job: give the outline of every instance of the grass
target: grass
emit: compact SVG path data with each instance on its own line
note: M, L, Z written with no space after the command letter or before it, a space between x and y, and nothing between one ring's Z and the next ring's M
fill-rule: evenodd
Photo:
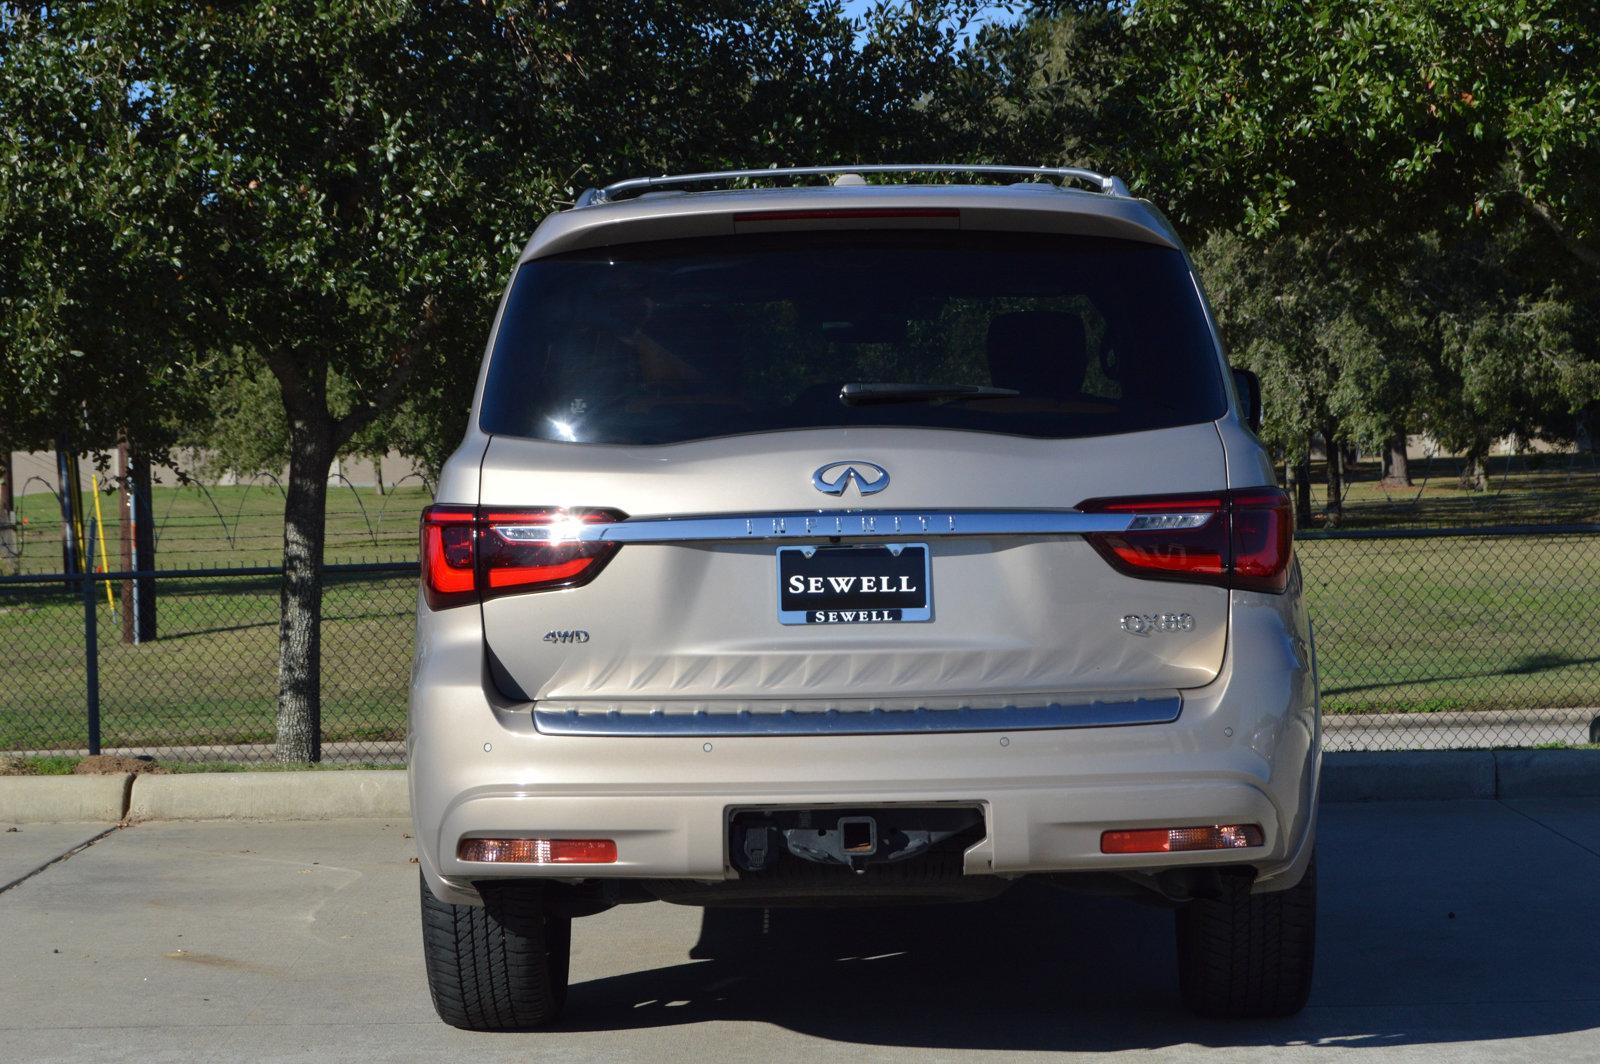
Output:
M1429 538L1425 539L1306 540L1298 544L1311 612L1316 624L1324 708L1335 713L1428 712L1600 706L1600 535Z
M20 757L0 757L0 775L71 775L81 758L67 755Z
M157 567L164 569L276 566L280 564L282 540L282 495L275 485L266 480L251 485L156 488L152 494L152 511L155 522ZM355 489L342 485L329 486L327 505L327 562L406 561L415 559L418 513L432 498L420 484L412 482L379 495L375 489ZM61 518L57 497L38 481L31 481L16 500L19 527L14 546L0 552L0 572L49 573L62 571ZM100 505L106 549L114 569L118 568L120 524L116 494L101 493ZM86 512L93 517L94 499L88 490L83 493Z
M278 591L276 577L172 579L160 582L157 641L135 646L122 643L102 604L99 663L103 746L196 746L270 742L275 732ZM406 573L331 577L324 597L323 660L323 742L404 739L416 578ZM8 657L5 685L0 686L0 749L59 749L85 746L85 707L82 600L72 594L30 586L27 593L0 588L0 642Z
M1303 539L1298 546L1317 629L1325 710L1335 714L1447 712L1600 705L1600 535L1425 539ZM141 646L123 645L111 610L99 604L102 738L104 747L195 746L269 742L274 734L278 595L275 576L162 579L158 641ZM323 697L324 742L393 741L404 737L415 579L407 573L331 577L325 599ZM56 586L0 587L0 644L6 660L0 687L0 749L77 749L84 745L83 602ZM1372 466L1362 465L1346 499L1345 527L1600 521L1600 473L1587 456L1547 456L1543 461L1492 459L1489 494L1460 492L1452 463L1415 464L1416 498L1398 503L1386 497ZM277 490L259 486L212 489L209 502L197 489L159 489L156 502L162 567L277 564ZM413 559L416 512L426 501L419 487L406 487L384 496L330 489L330 560ZM39 516L24 535L24 569L44 572L60 565L52 498L35 487L23 500L23 516Z
M1498 524L1600 523L1600 454L1539 454L1490 457L1487 462L1488 491L1464 491L1457 485L1462 462L1454 458L1416 459L1411 464L1413 487L1399 488L1383 485L1377 462L1360 462L1350 471L1339 526L1346 529L1416 527L1477 527ZM1314 506L1319 509L1318 524L1326 523L1325 464L1317 461L1312 467Z

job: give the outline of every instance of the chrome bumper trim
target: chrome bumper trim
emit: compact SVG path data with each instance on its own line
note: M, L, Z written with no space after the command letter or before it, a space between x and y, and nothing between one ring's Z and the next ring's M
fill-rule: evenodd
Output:
M743 710L666 712L661 710L625 712L616 709L534 708L534 724L541 733L571 736L706 736L899 734L1015 731L1157 724L1174 722L1181 713L1181 696L1034 706L940 709L786 710L772 713Z

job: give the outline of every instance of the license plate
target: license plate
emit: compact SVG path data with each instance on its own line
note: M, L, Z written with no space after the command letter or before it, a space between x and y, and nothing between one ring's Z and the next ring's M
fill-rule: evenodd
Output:
M784 625L918 622L931 620L931 567L927 544L891 544L863 546L791 546L778 548L779 619Z

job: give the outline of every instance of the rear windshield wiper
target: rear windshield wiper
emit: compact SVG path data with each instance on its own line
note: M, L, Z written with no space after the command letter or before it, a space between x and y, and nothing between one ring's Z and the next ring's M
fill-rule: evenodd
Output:
M1020 391L1005 388L957 384L886 383L850 382L842 385L839 394L840 403L849 406L880 404L925 402L977 398L1014 397L1020 395Z

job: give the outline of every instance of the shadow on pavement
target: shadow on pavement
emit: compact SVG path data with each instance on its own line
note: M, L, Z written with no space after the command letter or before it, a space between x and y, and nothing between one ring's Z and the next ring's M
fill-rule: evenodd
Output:
M1185 1012L1177 993L1171 912L1126 901L1075 895L1027 882L992 901L974 904L865 909L705 910L699 941L683 964L573 985L564 1030L639 1029L722 1020L759 1021L843 1043L931 1048L1106 1051L1193 1043L1211 1046L1321 1045L1360 1048L1507 1039L1600 1028L1600 934L1584 898L1600 867L1595 855L1542 835L1520 853L1510 840L1528 838L1527 822L1495 803L1431 803L1458 813L1438 823L1424 802L1412 817L1325 815L1317 980L1309 1009L1292 1019L1242 1023L1198 1020ZM1510 851L1489 857L1502 834ZM1479 806L1462 822L1461 806ZM1455 834L1477 846L1453 846Z

